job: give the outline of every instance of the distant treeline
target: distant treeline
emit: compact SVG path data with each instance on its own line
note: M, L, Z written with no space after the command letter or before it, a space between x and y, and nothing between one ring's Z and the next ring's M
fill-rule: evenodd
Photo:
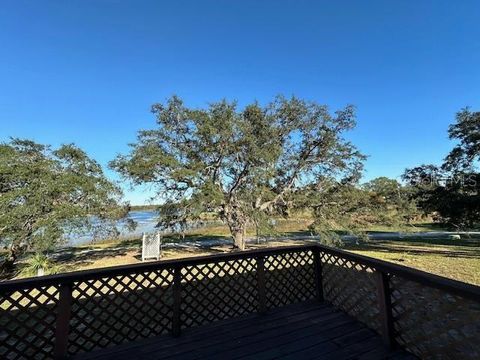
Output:
M151 211L158 210L160 206L161 205L131 205L130 208L131 211Z

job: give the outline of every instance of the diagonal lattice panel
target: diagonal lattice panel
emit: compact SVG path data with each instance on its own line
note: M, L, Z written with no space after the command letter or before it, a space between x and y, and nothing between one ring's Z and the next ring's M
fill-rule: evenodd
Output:
M315 271L313 261L313 253L310 251L300 251L273 255L265 257L265 272L266 292L267 308L273 308L307 300L314 298L316 293L315 284Z
M256 260L252 258L247 258L189 266L182 268L181 313L181 319L182 327L188 327L197 326L219 320L229 318L256 311L258 306L258 287L256 267Z
M362 322L369 327L378 332L380 332L379 312L377 294L377 288L373 272L375 270L366 265L345 259L340 256L324 252L321 256L324 294L325 300L331 303L337 308L342 310Z
M480 303L437 289L429 287L395 276L390 281L395 338L400 345L412 353L423 359L480 359Z
M14 292L0 295L0 358L9 360L24 359L52 359L55 339L56 311L58 304L59 294L57 286L43 286L45 287L31 288L18 290Z
M69 345L68 352L72 354L88 351L142 338L159 335L169 332L171 328L173 301L173 292L172 288L173 274L172 270L156 270L115 276L106 278L81 281L74 283L72 309L70 323Z

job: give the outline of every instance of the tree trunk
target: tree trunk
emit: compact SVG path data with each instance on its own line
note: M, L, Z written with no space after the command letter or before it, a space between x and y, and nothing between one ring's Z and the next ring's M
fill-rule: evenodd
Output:
M17 251L17 247L13 245L12 245L10 249L9 250L8 256L3 259L3 261L0 261L0 277L5 278L11 275L13 272L15 268L15 263L17 259L18 256Z
M245 232L244 230L240 230L233 233L232 234L234 242L234 247L240 250L245 250Z
M224 218L230 230L231 236L232 234L234 248L241 250L245 250L245 237L247 221L247 218L239 208L239 207L234 205L224 209L225 216Z

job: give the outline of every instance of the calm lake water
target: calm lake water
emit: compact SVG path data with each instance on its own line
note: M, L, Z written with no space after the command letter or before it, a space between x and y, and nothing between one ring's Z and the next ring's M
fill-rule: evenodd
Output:
M154 210L147 210L143 211L131 211L128 216L128 217L136 222L137 226L135 230L131 231L125 228L125 221L119 221L118 228L121 233L119 238L130 238L136 236L140 237L143 232L152 232L156 231L155 227L158 221L158 212ZM69 237L67 244L71 246L76 245L87 244L92 242L92 234L84 234L82 235L73 235Z

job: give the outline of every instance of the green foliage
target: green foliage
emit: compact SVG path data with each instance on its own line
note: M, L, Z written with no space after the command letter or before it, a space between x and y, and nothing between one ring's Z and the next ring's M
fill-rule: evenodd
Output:
M279 97L265 107L255 102L239 110L235 102L222 101L211 104L205 109L191 109L186 107L181 99L174 96L164 104L156 104L151 108L157 120L157 129L140 131L129 155L119 155L110 166L135 184L155 184L159 197L167 201L160 214L168 214L165 223L181 222L198 217L201 212L214 212L228 225L237 246L243 249L246 224L262 218L260 214L286 214L295 202L296 189L306 185L316 183L319 177L359 178L363 157L352 144L343 138L343 134L355 126L355 114L352 105L331 115L325 106L295 98L288 99Z
M344 241L341 238L341 234L333 230L323 226L318 223L310 225L310 230L320 237L320 243L327 246L336 247L344 247L345 245Z
M52 248L61 243L65 234L69 231L89 231L96 230L105 233L115 232L115 220L125 216L128 208L120 204L121 190L105 177L99 164L90 158L80 149L72 144L62 146L56 150L29 140L13 139L8 143L0 143L0 244L9 249L10 255L5 264L11 266L18 256L28 250L41 252ZM89 221L93 215L99 221Z
M412 198L413 189L409 186L405 186L401 184L396 180L385 177L378 177L366 183L361 187L372 194L374 194L383 201L383 208L379 208L378 218L381 224L394 227L400 227L409 223L420 215L417 207L416 200Z
M368 191L373 192L379 196L383 197L384 201L391 203L395 203L402 195L402 187L400 183L394 179L392 179L385 177L378 177L364 184L363 183L363 188Z
M311 230L321 235L321 238L330 245L336 245L341 244L338 232L345 232L354 235L360 235L361 231L373 222L382 221L379 219L386 207L385 202L382 198L374 193L366 191L351 183L344 183L333 181L324 181L322 185L310 192L309 197L313 210L315 220L311 226Z
M314 220L309 229L320 235L323 243L334 246L342 246L341 234L355 235L359 240L364 241L369 240L364 230L374 225L380 225L396 227L407 222L416 215L416 205L408 196L408 191L395 180L382 177L373 180L361 186L356 183L349 183L334 181L327 179L322 183L313 188L306 191L307 204L313 207Z
M417 202L420 208L427 214L433 214L436 221L458 228L466 229L475 227L480 218L480 174L472 172L465 172L457 170L453 171L447 171L431 165L424 165L411 169L407 169L404 175L404 179L411 185L414 190L412 196Z
M413 189L411 197L416 199L420 207L425 213L434 215L438 221L459 228L471 228L477 225L480 217L480 177L477 166L480 155L480 112L472 112L467 108L456 114L456 122L449 127L449 137L453 140L458 140L457 144L445 159L441 167L430 165L422 165L405 171L403 178Z
M30 257L27 261L26 265L22 269L20 275L23 277L31 277L41 275L47 275L59 273L61 271L61 267L52 261L45 254L37 253Z
M267 238L276 236L279 234L275 227L276 221L278 220L272 218L270 215L263 211L258 210L254 208L248 215L250 219L254 226L257 240L261 238Z
M446 158L443 165L444 170L456 172L472 172L478 162L480 155L480 112L473 112L466 108L457 113L456 118L456 122L449 127L448 134L450 139L459 141L455 147L454 147Z

